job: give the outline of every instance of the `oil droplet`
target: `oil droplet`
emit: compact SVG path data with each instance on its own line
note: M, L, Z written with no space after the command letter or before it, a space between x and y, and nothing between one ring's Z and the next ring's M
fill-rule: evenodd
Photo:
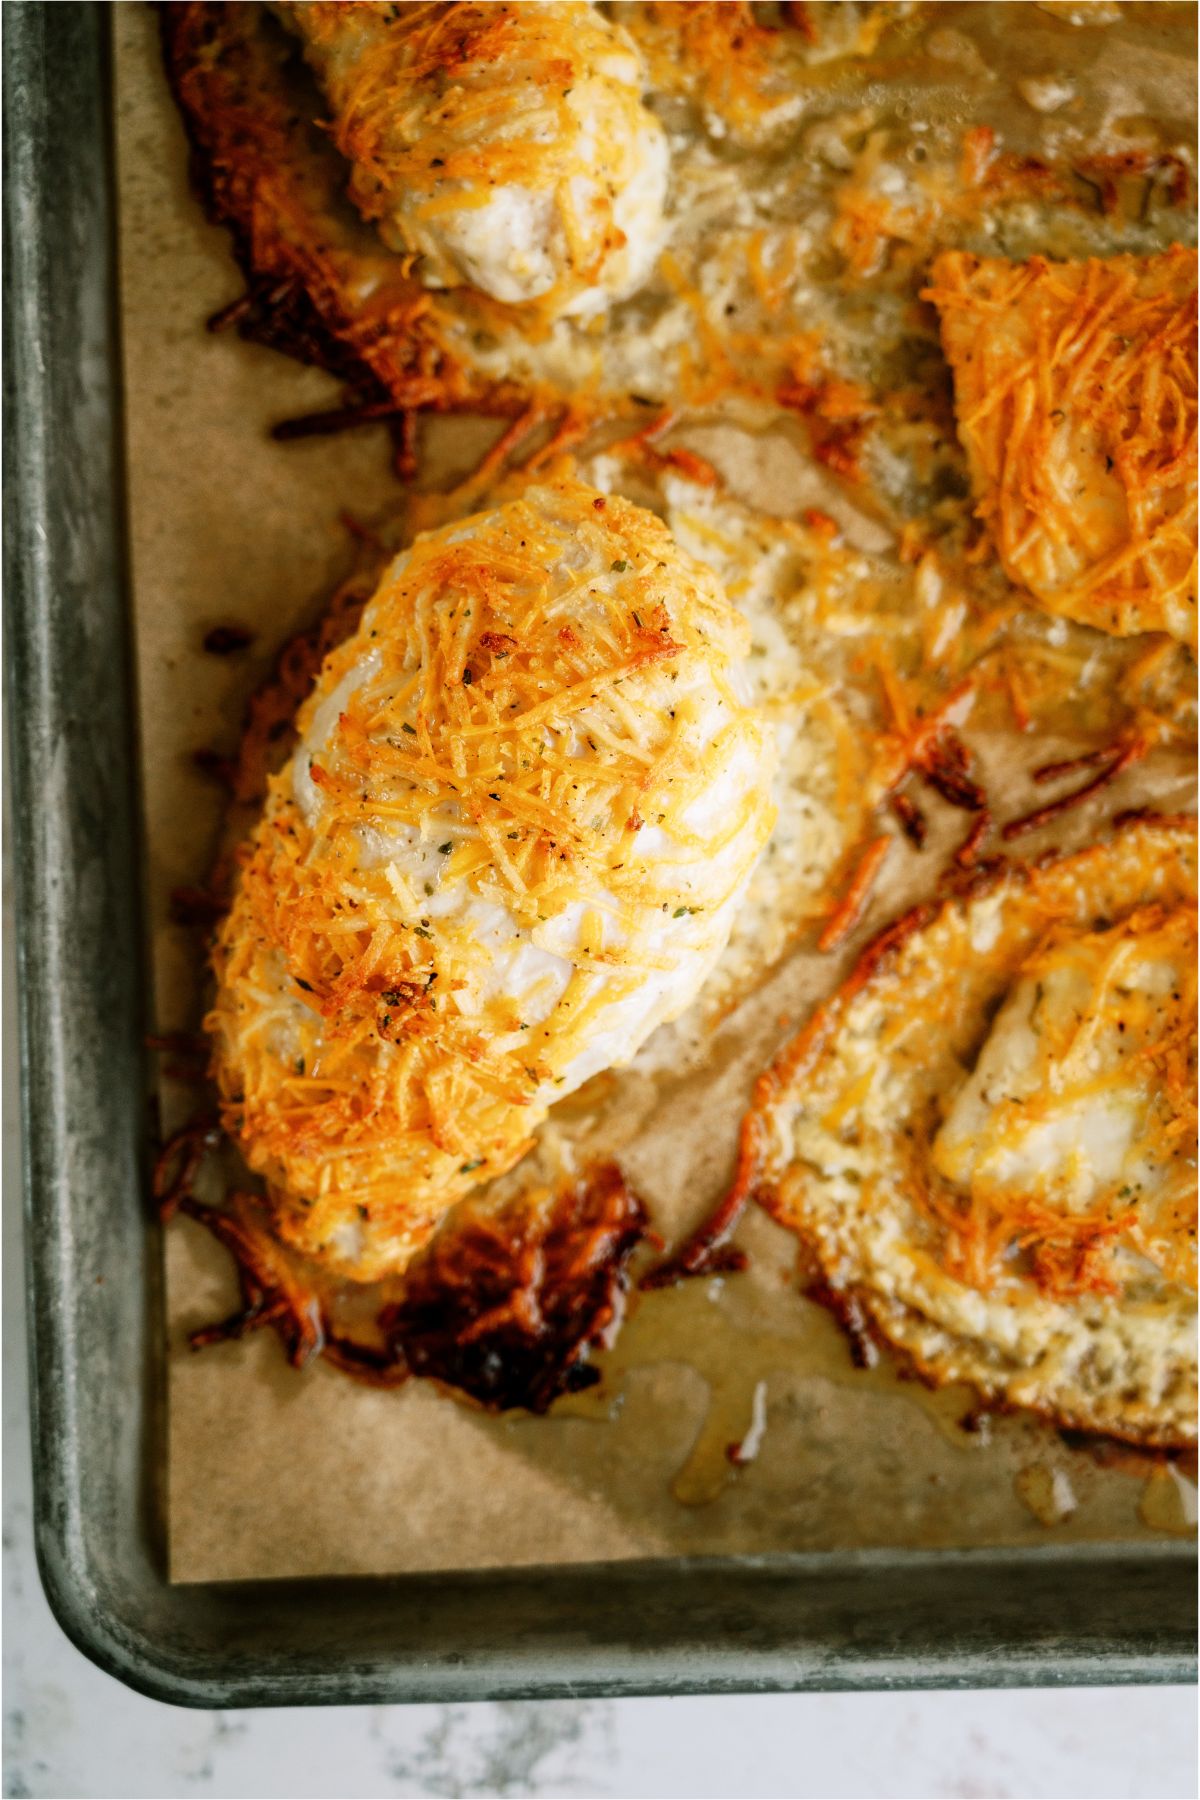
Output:
M1144 1486L1138 1510L1141 1520L1152 1529L1178 1535L1189 1535L1195 1530L1197 1522L1197 1487L1175 1464L1169 1463L1155 1470Z
M1018 1496L1035 1518L1047 1528L1059 1523L1074 1514L1078 1504L1068 1476L1063 1470L1051 1468L1044 1464L1036 1463L1020 1471L1015 1478L1014 1486Z

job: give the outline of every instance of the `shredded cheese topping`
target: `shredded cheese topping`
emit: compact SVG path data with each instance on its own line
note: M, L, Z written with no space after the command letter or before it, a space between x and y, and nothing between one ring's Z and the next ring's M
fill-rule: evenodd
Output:
M316 2L274 5L273 11L301 40L334 111L334 141L351 166L350 197L391 249L420 257L420 277L433 288L467 284L506 304L536 303L546 316L592 312L641 285L660 248L669 157L665 132L641 102L642 60L628 36L579 0L547 0L542 4L332 4Z
M654 516L574 482L563 482L421 539L389 568L356 633L331 655L299 717L300 747L273 783L214 954L219 996L208 1021L227 1122L252 1166L275 1186L283 1234L366 1280L405 1261L455 1198L519 1158L548 1106L599 1069L630 1058L654 1028L685 1010L725 946L739 901L772 826L773 739L744 692L745 627L708 571L680 550Z
M1158 629L1196 645L1197 411L1196 254L1176 247L1164 255L1054 264L1039 256L1020 264L950 252L936 259L928 292L941 313L943 342L954 371L959 432L970 461L974 487L1006 572L1049 611L1122 635Z

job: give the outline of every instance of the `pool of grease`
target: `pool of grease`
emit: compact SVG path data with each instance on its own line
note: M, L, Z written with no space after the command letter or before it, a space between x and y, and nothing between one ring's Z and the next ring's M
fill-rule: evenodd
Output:
M689 1280L665 1291L634 1295L617 1343L595 1357L601 1382L557 1401L547 1418L536 1422L516 1416L487 1423L545 1466L565 1467L620 1494L679 1548L743 1550L1012 1543L1055 1536L1074 1541L1190 1531L1196 1513L1195 1458L1168 1459L1076 1435L1070 1438L1032 1415L980 1411L977 1395L964 1383L935 1389L909 1374L886 1349L875 1349L866 1367L856 1342L826 1306L805 1297L792 1240L761 1215L753 1214L737 1234L751 1254L744 1273Z

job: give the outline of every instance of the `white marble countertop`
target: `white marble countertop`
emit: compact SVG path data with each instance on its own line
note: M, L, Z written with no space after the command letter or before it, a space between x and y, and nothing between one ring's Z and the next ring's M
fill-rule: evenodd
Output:
M52 1797L221 1796L649 1796L802 1797L985 1797L1181 1800L1196 1793L1195 1698L1189 1689L1149 1689L910 1694L811 1695L191 1713L142 1698L85 1661L58 1629L43 1595L33 1558L23 1304L11 941L6 928L4 1060L4 1550L4 1795Z

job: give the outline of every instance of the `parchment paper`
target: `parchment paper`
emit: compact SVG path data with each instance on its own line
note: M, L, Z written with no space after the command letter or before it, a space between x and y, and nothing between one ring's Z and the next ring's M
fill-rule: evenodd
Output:
M1149 1529L1139 1512L1176 1524L1175 1477L1128 1456L1111 1467L1026 1418L963 1431L972 1396L961 1388L933 1397L889 1367L858 1372L836 1323L795 1291L793 1240L756 1213L739 1236L753 1258L748 1273L650 1296L633 1307L598 1391L560 1404L548 1419L485 1417L417 1382L399 1391L367 1390L321 1364L296 1374L268 1335L191 1354L185 1334L233 1309L236 1293L228 1257L187 1220L166 1231L169 1381L167 1516L171 1576L178 1581L527 1565L682 1554L893 1545L1007 1544L1044 1539L1126 1539ZM224 233L206 225L187 188L184 138L160 71L150 8L127 3L116 8L125 373L143 779L157 1018L161 1029L194 1029L200 992L196 936L167 922L170 889L204 881L218 836L222 798L190 764L196 747L230 743L246 697L282 639L315 616L348 562L341 508L365 519L396 501L381 435L367 432L279 447L266 438L271 422L335 402L329 379L230 336L206 336L201 321L241 291ZM700 1217L728 1176L739 1115L765 1055L846 964L801 956L715 1035L709 1065L659 1096L650 1124L627 1110L620 1156L660 1230L679 1232ZM252 626L257 640L247 653L221 660L200 650L205 631L222 622ZM928 866L911 857L885 897L888 912L929 886ZM736 1472L724 1450L765 1422L756 1459ZM178 1121L190 1096L165 1082L164 1116Z

